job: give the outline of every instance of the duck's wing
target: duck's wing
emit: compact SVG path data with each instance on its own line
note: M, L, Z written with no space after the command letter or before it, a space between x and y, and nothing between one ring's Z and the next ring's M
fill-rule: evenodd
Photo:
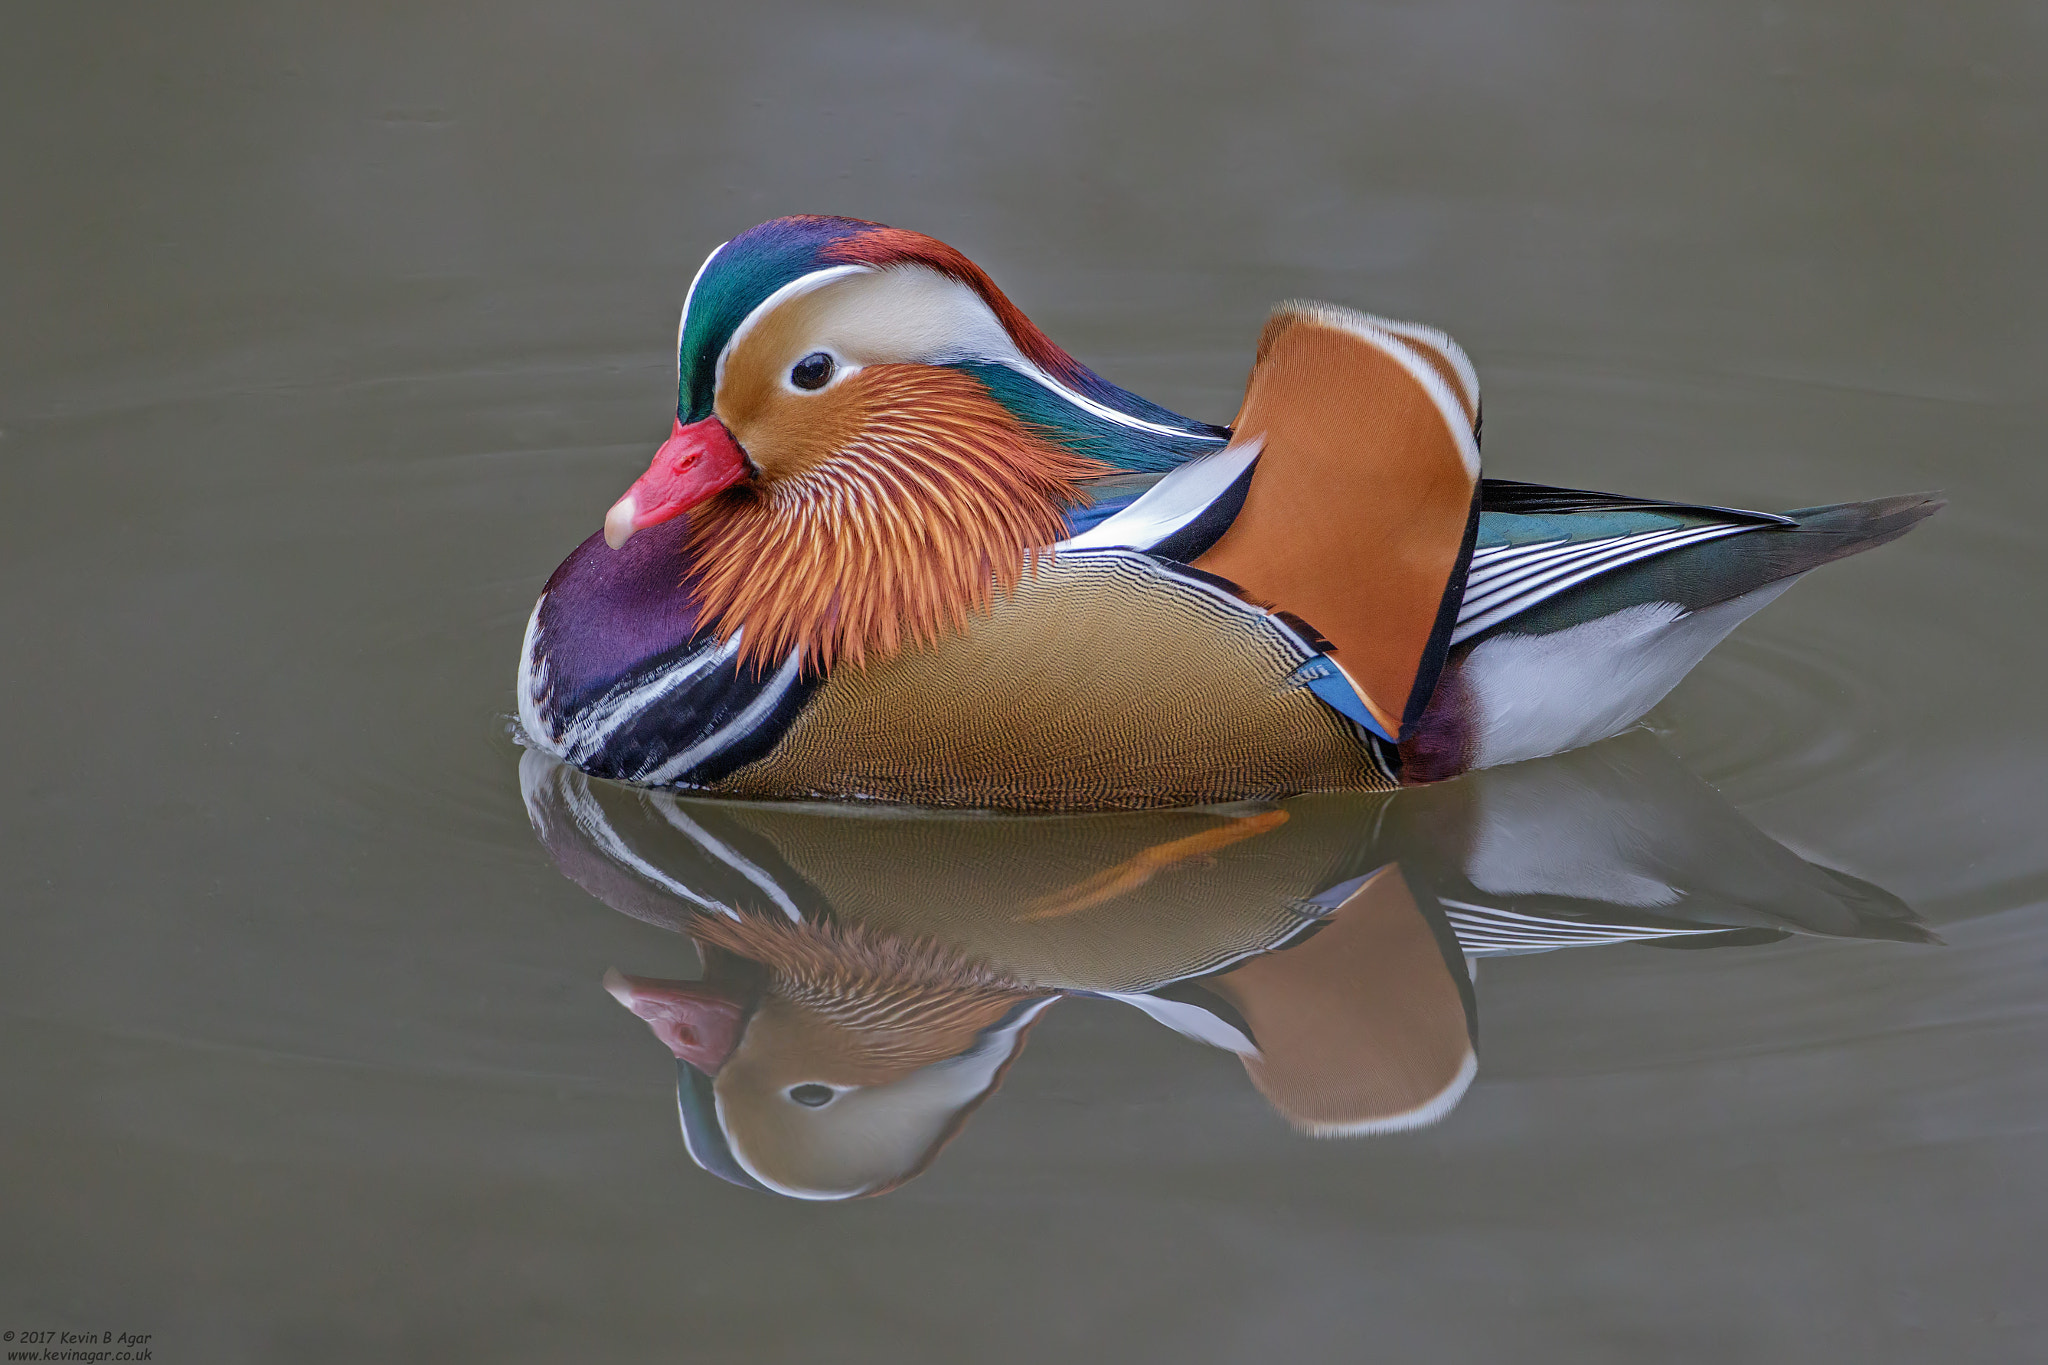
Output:
M1450 339L1435 331L1325 304L1283 304L1265 327L1229 448L1177 469L1133 502L1079 531L1072 546L1127 546L1195 565L1236 583L1246 594L1306 621L1324 639L1378 733L1395 739L1426 703L1442 660L1476 516L1478 387L1470 363Z
M1771 514L1488 480L1482 491L1482 514L1440 684L1424 715L1403 736L1404 777L1418 782L1561 751L1620 732L1647 712L1722 638L1812 568L1893 540L1943 505L1937 496L1920 494Z
M1519 633L1549 633L1643 602L1669 602L1688 612L1714 606L1896 538L1943 505L1935 495L1923 494L1811 508L1777 514L1486 479L1477 538L1453 634L1454 645L1475 641L1512 622Z
M1786 516L1491 479L1483 481L1479 529L1452 636L1454 646L1474 639L1512 619L1626 567L1712 541L1759 530L1797 529L1799 522ZM1718 590L1720 583L1696 582L1689 598ZM1746 554L1733 563L1753 562ZM1579 594L1588 603L1594 594Z
M1193 562L1311 623L1331 643L1332 653L1386 733L1395 738L1426 704L1443 656L1478 513L1477 393L1461 354L1447 339L1328 304L1284 305L1267 324L1233 431L1238 442L1258 441L1262 448L1239 511L1220 539Z

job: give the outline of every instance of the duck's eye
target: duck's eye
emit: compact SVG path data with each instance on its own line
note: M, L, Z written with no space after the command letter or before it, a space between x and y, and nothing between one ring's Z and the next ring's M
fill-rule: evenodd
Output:
M797 362L790 372L790 380L795 387L804 390L815 390L823 387L831 378L835 369L835 364L831 356L823 352L814 352Z
M833 1099L836 1093L831 1087L817 1083L804 1083L793 1087L788 1091L789 1098L798 1104L811 1108L822 1107Z

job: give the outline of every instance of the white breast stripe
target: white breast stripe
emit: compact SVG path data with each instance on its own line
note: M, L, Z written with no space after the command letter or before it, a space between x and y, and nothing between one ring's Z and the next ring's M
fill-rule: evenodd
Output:
M615 733L669 693L728 661L740 648L742 632L737 633L721 646L693 654L627 691L608 695L582 712L562 736L564 756L579 764L602 750Z
M1513 547L1496 547L1475 553L1452 642L1453 646L1598 575L1681 547L1763 528L1750 525L1720 524L1601 539L1561 547L1555 542Z
M720 753L749 734L754 726L778 704L796 680L801 660L801 649L792 649L784 663L760 694L728 724L672 758L651 773L636 779L649 785L666 785L673 782L698 764Z
M533 608L525 632L516 684L516 695L520 727L530 744L560 758L563 750L559 741L543 723L539 708L539 699L548 681L545 661L537 657L540 633L539 615L547 596L544 592Z

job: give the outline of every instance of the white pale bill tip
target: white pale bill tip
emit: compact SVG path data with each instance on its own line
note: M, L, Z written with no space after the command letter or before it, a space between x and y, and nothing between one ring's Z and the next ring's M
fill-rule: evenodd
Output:
M622 548L635 531L633 524L637 509L633 496L629 493L612 506L605 519L604 533L607 544L614 550Z
M624 975L615 968L607 969L603 982L604 988L621 1004L630 1009L634 1006L634 993L631 985Z

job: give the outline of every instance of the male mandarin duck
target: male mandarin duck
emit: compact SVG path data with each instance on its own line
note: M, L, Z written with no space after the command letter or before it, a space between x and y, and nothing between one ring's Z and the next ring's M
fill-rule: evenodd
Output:
M1105 381L1050 341L966 256L926 235L847 218L793 216L759 225L712 251L690 286L679 325L677 418L651 466L548 582L527 626L517 685L520 721L531 742L595 776L750 798L808 797L1037 810L1187 805L1335 789L1387 789L1585 745L1632 725L1729 631L1812 567L1898 537L1941 504L1925 494L1772 515L1480 478L1478 381L1465 354L1443 333L1326 304L1282 304L1261 333L1244 401L1228 429L1183 418Z
M1004 1081L1046 1008L1069 996L1114 1001L1201 1043L1233 1053L1269 1107L1300 1132L1319 1137L1368 1136L1432 1123L1454 1107L1476 1074L1476 959L1626 942L1697 948L1746 945L1800 935L1920 942L1930 938L1903 904L1880 889L1802 859L1758 830L1644 732L1567 755L1410 792L1308 794L1282 803L1025 816L718 800L599 782L533 750L521 758L521 790L534 828L561 871L614 909L693 939L706 967L698 981L609 974L605 984L674 1055L684 1140L698 1164L736 1184L812 1200L883 1193L922 1171Z

